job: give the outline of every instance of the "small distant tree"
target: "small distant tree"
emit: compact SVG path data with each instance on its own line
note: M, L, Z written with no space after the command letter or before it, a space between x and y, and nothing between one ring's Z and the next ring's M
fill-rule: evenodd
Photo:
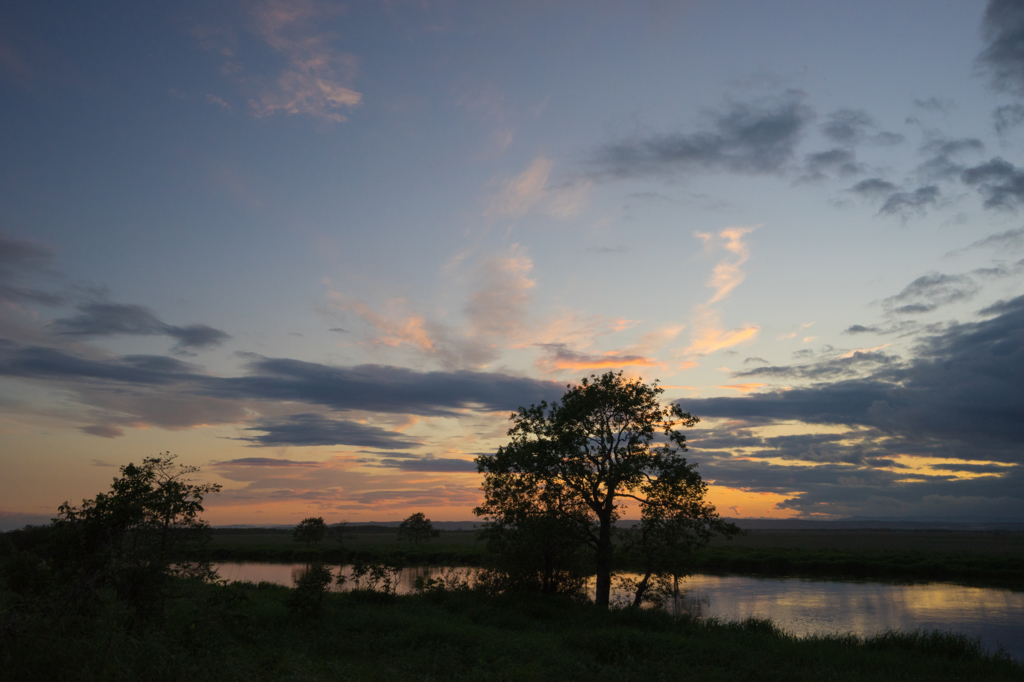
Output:
M302 520L296 527L293 532L293 540L297 542L306 542L307 546L313 543L319 543L324 537L327 531L327 526L325 520L321 517L310 517Z
M331 526L328 531L329 537L338 543L343 549L345 536L347 530L348 522L344 520Z
M399 527L399 538L407 540L415 544L439 536L440 531L434 529L430 520L421 512L413 514L402 522Z

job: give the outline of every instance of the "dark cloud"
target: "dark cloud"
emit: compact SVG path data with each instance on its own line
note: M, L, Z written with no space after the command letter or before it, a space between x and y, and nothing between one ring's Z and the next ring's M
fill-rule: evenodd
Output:
M941 137L926 140L919 151L928 158L917 167L917 175L925 180L948 180L953 179L960 175L966 168L964 164L953 159L965 153L984 151L984 144L976 138L963 138L953 139Z
M73 317L54 320L52 326L59 334L73 336L148 335L165 335L177 339L177 349L202 349L218 346L231 337L226 333L205 325L173 326L161 321L146 307L135 305L100 303L88 303L77 306L79 314Z
M477 465L471 460L452 458L425 457L414 459L393 459L387 458L379 460L379 466L398 469L403 471L449 473L477 472Z
M989 0L982 26L987 45L978 58L978 64L989 73L992 86L997 90L1020 95L1024 94L1024 6L1017 0Z
M971 479L960 479L950 475L930 475L918 472L891 471L842 462L777 465L762 461L718 459L700 466L702 475L720 485L739 487L755 492L769 492L788 496L779 508L838 516L908 517L915 516L962 520L1019 518L1024 511L1020 473L1015 472Z
M823 135L831 141L842 144L853 145L863 140L868 129L874 127L874 121L864 110L842 109L828 115L825 122L821 124L820 129Z
M868 178L851 187L848 191L870 198L877 198L882 196L891 194L898 190L898 186L888 181L878 178Z
M1024 121L1024 105L1018 104L998 106L993 112L993 116L994 128L999 135L1004 135L1014 128L1020 126Z
M69 382L111 382L144 386L160 386L178 382L202 380L201 376L195 373L195 367L181 361L163 356L139 355L126 356L110 359L88 359L73 355L57 349L35 346L23 346L10 342L0 341L0 375Z
M32 275L42 272L49 266L54 254L50 249L33 243L6 237L0 235L0 301L26 302L57 306L63 300L60 296L34 288L28 283Z
M55 382L80 391L98 386L115 386L117 394L132 402L147 391L159 388L164 400L179 399L199 403L208 398L229 401L261 400L304 403L342 411L350 410L423 415L453 415L463 410L512 411L521 406L558 399L565 388L558 383L487 372L457 371L419 372L404 368L375 365L341 367L292 360L251 356L247 376L217 377L202 373L197 366L164 356L138 355L96 359L83 357L48 347L24 346L0 338L0 375Z
M1024 347L1024 296L990 307L997 316L980 322L949 325L944 331L923 338L914 349L915 358L899 364L885 364L866 376L741 397L679 401L682 408L699 416L752 420L757 423L793 420L809 423L845 425L872 428L901 440L904 447L918 442L964 459L1021 463L1024 458L1020 445L1024 437Z
M760 367L733 373L734 377L742 378L755 377L786 379L807 379L816 381L860 374L876 369L880 366L889 365L898 360L898 356L893 356L878 352L866 352L858 351L847 357L833 358L806 365L774 366Z
M810 154L805 157L805 170L808 179L822 179L826 177L826 172L836 173L841 176L848 176L863 172L863 166L857 163L853 151L837 148L827 151Z
M842 332L845 334L876 333L878 333L882 330L877 326L867 327L860 325L852 325Z
M402 449L416 446L418 443L404 437L400 434L377 427L346 420L327 418L318 414L305 413L276 418L258 419L253 426L243 429L247 431L260 431L262 435L240 439L262 446L326 446L347 445L383 449Z
M90 435L106 438L116 438L124 435L123 429L110 425L104 425L92 425L79 427L79 430Z
M347 329L339 327L335 327L337 328L330 328L328 331L336 333L351 333Z
M744 359L743 364L758 363L767 364L771 364L766 360L759 357L749 357Z
M427 415L450 415L464 409L480 409L490 411L511 411L523 406L559 398L563 391L559 383L510 376L506 374L468 371L420 372L398 367L374 365L340 367L288 359L256 358L248 364L249 376L226 378L203 378L198 389L209 395L226 398L290 401L323 406L332 409Z
M814 113L803 102L804 94L790 90L782 97L750 103L733 103L728 110L714 114L711 129L699 132L663 134L627 140L607 145L599 150L591 161L597 175L623 178L672 175L676 173L709 170L757 174L778 173L792 160L797 143Z
M887 131L883 131L869 138L869 142L882 146L894 146L902 143L906 138L901 134Z
M977 464L951 463L949 464L929 464L930 468L934 470L944 471L965 472L981 474L1002 474L1009 473L1009 469L1006 465L994 464Z
M929 312L941 306L970 299L980 290L980 286L968 275L949 275L938 273L929 273L914 280L898 294L885 299L881 302L885 308L894 314L911 314Z
M956 108L955 102L950 99L941 99L937 97L931 97L926 99L914 99L914 106L927 111L940 112L948 111Z
M960 176L962 181L967 185L976 187L985 198L984 207L989 208L1014 209L1024 200L1024 170L1018 169L1012 164L997 156L989 161L974 167L965 169Z
M321 466L321 462L311 461L301 461L270 458L253 457L214 462L214 466L223 467L243 466L248 467L297 467L304 468Z
M921 187L912 192L897 192L889 195L879 210L880 214L906 214L912 212L920 212L926 207L936 203L940 195L939 187L933 185Z
M595 247L587 248L586 251L590 253L605 254L617 254L626 253L630 250L625 246L618 246L614 247Z

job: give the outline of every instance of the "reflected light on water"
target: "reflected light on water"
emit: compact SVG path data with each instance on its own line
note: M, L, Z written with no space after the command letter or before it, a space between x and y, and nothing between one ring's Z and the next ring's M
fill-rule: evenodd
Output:
M665 606L675 613L729 621L743 620L751 617L768 618L781 628L796 635L847 633L868 636L887 630L934 630L958 632L981 640L991 651L1002 645L1015 659L1024 660L1024 593L1003 589L970 587L944 583L900 584L753 578L741 576L693 575L680 582L681 598ZM221 563L215 565L222 578L230 581L267 582L291 586L306 568L302 564ZM402 572L397 590L399 594L412 593L417 577L435 575L442 570L455 570L468 577L476 570L471 568L411 567ZM614 590L612 597L618 604L628 603L628 594ZM341 573L350 579L343 589L351 588L351 566L344 566ZM632 574L619 574L625 577L640 577Z

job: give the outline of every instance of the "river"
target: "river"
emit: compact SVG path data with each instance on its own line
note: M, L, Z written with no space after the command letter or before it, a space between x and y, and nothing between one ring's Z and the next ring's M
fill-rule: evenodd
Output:
M667 608L700 617L731 621L752 617L769 618L782 629L797 635L807 635L850 632L864 637L888 630L935 630L958 632L979 640L993 652L1001 646L1017 660L1024 661L1024 592L996 588L972 587L946 583L904 584L706 575L692 575L681 583L682 599ZM305 564L226 562L215 565L222 578L230 581L267 582L290 586L305 569ZM436 575L442 568L414 567L402 571L397 588L399 594L412 592L416 578L422 575ZM342 568L344 575L351 576L351 566ZM454 569L469 572L473 569Z

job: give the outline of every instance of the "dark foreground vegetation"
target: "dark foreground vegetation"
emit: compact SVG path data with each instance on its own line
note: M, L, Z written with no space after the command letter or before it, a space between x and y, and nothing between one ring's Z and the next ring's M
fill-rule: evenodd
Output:
M9 680L410 680L765 680L1024 680L1024 667L1004 657L989 655L968 638L943 634L882 634L864 641L853 636L798 639L779 632L767 621L724 624L680 618L653 609L600 609L589 603L542 595L500 596L466 589L434 590L403 597L369 591L325 594L316 611L295 610L292 589L266 584L214 585L182 580L176 584L161 616L143 619L113 593L101 592L89 608L59 616L45 600L10 617L16 594L3 590L3 633L0 639L0 679Z

